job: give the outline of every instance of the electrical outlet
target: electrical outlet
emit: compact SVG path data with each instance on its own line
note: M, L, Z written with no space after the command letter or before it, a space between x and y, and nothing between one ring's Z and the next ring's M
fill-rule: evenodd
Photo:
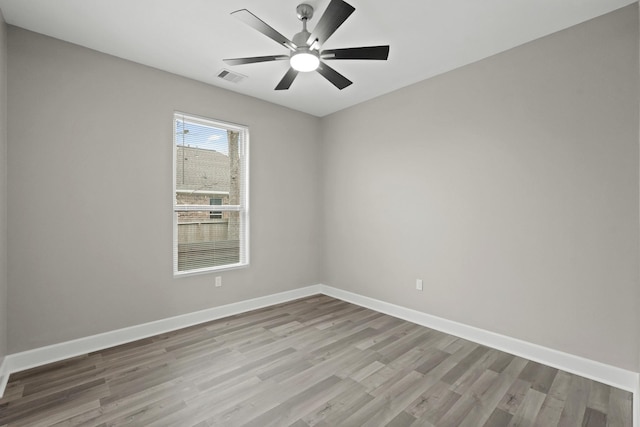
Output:
M215 279L215 287L221 287L222 285L222 277L220 276L216 276Z
M422 291L423 289L423 280L421 279L416 279L416 290Z

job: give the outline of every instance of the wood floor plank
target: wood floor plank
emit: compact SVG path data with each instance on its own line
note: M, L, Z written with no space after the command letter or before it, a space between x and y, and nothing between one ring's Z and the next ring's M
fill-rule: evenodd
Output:
M16 380L8 383L5 389L4 394L0 400L0 405L5 405L9 402L13 400L22 398L24 390L25 384L20 382Z
M207 389L185 398L185 402L192 407L197 407L208 404L213 401L216 403L215 408L216 413L221 412L250 397L258 393L266 391L271 387L271 383L263 381L259 378L254 376L241 381L230 381L221 386Z
M336 371L335 375L342 378L350 377L356 373L369 366L375 363L380 364L383 357L378 353L371 351L363 350L361 354L361 358L353 363L349 364L345 364Z
M483 425L483 427L507 427L510 423L513 415L498 408L495 408L491 415Z
M462 396L450 390L449 385L441 381L439 381L413 401L405 410L417 419L423 418L433 424L442 417L457 401Z
M337 426L442 427L563 426L632 427L632 394L531 361L320 294L132 342L11 375L4 395L0 401L0 427L32 426L83 427L131 426L178 426L182 427L239 426L333 427Z
M429 372L445 360L451 356L450 354L438 349L434 349L433 351L429 353L425 361L419 365L416 369L419 373L426 374Z
M521 374L520 378L531 383L531 388L546 394L549 390L557 374L558 370L541 364L536 362L529 362Z
M141 426L148 425L155 421L164 419L169 415L186 408L186 404L182 400L178 400L170 396L159 401L151 403L134 411L129 412L109 421L107 425L116 426Z
M609 405L607 415L608 415L607 422L608 422L607 427L632 427L632 419L629 415L629 413L632 409L632 397L630 393L615 388L611 388L610 393Z
M64 425L68 420L86 412L97 410L100 406L99 400L91 400L85 403L81 404L74 403L66 405L66 409L56 408L55 411L51 411L46 417L39 416L44 419L36 421L29 421L28 418L17 423L13 423L12 425L28 425L32 427L48 427L54 425Z
M607 423L607 418L606 414L591 408L587 407L584 416L582 424L583 427L606 427Z
M120 418L127 414L133 414L154 403L165 400L171 400L180 401L190 396L195 396L199 394L198 390L192 385L187 383L181 378L178 378L169 382L163 383L132 395L124 396L116 400L105 398L101 399L101 405L99 413L95 417L85 420L82 425L89 426L98 426L102 424L111 424L115 420Z
M349 376L356 381L360 381L368 377L384 367L386 365L378 360L376 360L361 368Z
M208 424L215 425L219 425L218 420L226 414L232 413L243 405L247 401L251 402L257 399L262 395L277 390L277 384L269 381L261 381L254 385L250 385L253 378L240 384L230 384L226 387L221 387L215 390L211 390L205 395L200 395L196 398L187 400L188 407L184 412L192 417L196 414L200 414L200 420L206 420ZM174 418L178 420L185 418L181 415Z
M344 384L340 378L335 376L331 376L298 393L292 395L287 399L277 405L255 417L250 418L250 420L242 425L249 427L274 427L291 424L305 415L321 406L331 399L335 397L348 386Z
M303 419L309 426L320 426L324 427L342 425L343 420L361 408L374 398L364 391L363 387L359 384L355 383L350 388L346 389L343 393L328 401L320 407L306 415Z
M256 371L261 368L267 368L276 364L280 363L282 358L295 353L294 349L288 348L277 353L268 355L257 359L233 365L227 365L227 369L220 369L218 373L214 373L207 381L198 384L201 389L206 389L228 380L253 376Z
M573 376L567 372L559 371L554 380L547 394L563 402L567 399L570 389L571 381Z
M489 368L494 371L500 373L510 364L514 357L514 356L500 351L498 356L494 362Z
M458 427L469 414L473 408L475 404L473 397L469 395L463 395L456 402L444 415L441 419L437 421L436 425L440 427Z
M545 394L534 389L530 388L527 392L523 401L514 415L509 424L508 427L517 427L515 426L524 427L533 426L546 396Z
M498 400L494 396L495 385L499 378L499 374L493 371L486 369L476 380L462 395L470 395L476 402L465 418L461 422L459 427L473 427L483 425L490 416L495 405L494 401Z
M52 363L11 374L11 381L24 383L33 382L43 382L45 377L48 378L49 376L56 377L56 373L64 375L64 373L73 372L76 370L88 365L95 366L96 360L101 358L102 356L86 355L79 356Z
M436 427L435 425L428 421L423 419L418 419L408 427Z
M493 351L489 351L479 358L474 364L470 365L466 371L450 386L452 390L460 394L465 394L468 389L474 385L479 378L486 374L491 374L486 372L488 368L495 360L497 356L497 352ZM495 376L491 375L489 376L493 377Z
M417 420L412 416L405 412L402 412L384 426L387 427L405 427L410 426Z
M558 426L561 427L568 427L581 426L584 418L584 414L587 406L588 396L590 387L589 380L576 376L572 376L568 394Z
M538 414L534 423L534 427L554 427L558 425L564 405L564 402L559 400L554 397L547 395Z
M524 359L511 357L507 365L487 389L475 387L475 385L471 388L470 392L477 393L478 404L473 408L461 424L461 427L468 426L470 427L484 425L487 421L493 417L500 417L501 413L495 413L498 404L516 380L527 363ZM489 374L496 371L490 369L486 372ZM505 412L510 415L509 422L512 414Z
M529 382L518 378L513 383L497 406L500 409L513 415L516 413L520 405L523 401L531 385Z
M297 421L290 425L288 426L291 427L309 427L309 425L305 422L302 420L297 420Z
M423 388L426 388L426 383L421 381L424 377L422 374L412 371L385 390L385 392L378 395L370 402L345 420L345 424L350 425L365 426L372 425L384 425L389 422L394 418L411 402L424 391ZM393 395L393 399L389 398Z
M609 387L604 384L595 381L591 381L587 404L587 408L592 408L605 414L608 412L609 400L611 391L611 387Z

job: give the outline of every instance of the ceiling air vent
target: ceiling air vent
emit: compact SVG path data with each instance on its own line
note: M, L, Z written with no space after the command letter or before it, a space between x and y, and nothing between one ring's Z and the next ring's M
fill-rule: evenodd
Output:
M219 72L218 77L222 79L233 83L238 83L247 78L247 76L237 73L224 69Z

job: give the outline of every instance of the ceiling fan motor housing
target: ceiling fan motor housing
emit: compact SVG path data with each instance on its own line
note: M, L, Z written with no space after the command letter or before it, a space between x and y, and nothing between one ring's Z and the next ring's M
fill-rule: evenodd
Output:
M292 40L294 44L299 48L297 49L304 48L309 48L306 43L311 34L310 32L305 29L302 30L302 31L294 35Z

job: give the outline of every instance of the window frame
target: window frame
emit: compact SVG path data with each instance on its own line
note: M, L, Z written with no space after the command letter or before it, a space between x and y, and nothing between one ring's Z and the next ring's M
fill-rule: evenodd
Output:
M173 254L172 266L174 278L224 271L247 267L250 259L249 216L249 194L250 164L249 159L250 135L248 126L178 111L174 111L172 116L173 120L172 151L172 193L173 207L172 211L173 223L173 234L172 238ZM241 175L243 182L240 193L239 205L215 205L216 212L239 212L240 232L239 262L235 263L180 271L178 267L178 212L199 211L211 212L211 205L177 205L177 159L176 138L178 130L177 124L178 120L200 122L206 125L239 132L238 146Z

